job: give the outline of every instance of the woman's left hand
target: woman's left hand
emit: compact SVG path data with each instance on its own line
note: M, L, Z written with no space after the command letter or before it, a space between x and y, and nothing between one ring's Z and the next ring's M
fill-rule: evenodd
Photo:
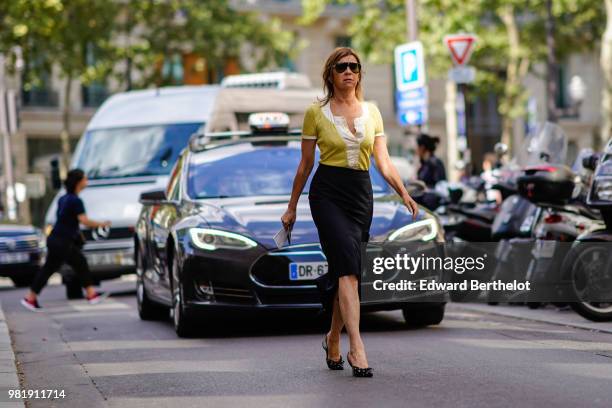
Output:
M418 205L410 196L410 195L406 193L402 198L404 204L409 210L412 214L413 221L414 220L415 220L419 210Z

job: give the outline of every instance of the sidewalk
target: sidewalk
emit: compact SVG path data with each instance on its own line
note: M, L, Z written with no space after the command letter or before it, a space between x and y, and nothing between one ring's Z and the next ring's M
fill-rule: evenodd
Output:
M532 310L524 306L497 305L493 306L485 304L469 303L452 303L454 308L469 311L475 311L489 314L516 318L541 322L599 332L612 334L612 322L603 322L605 323L592 322L580 316L572 310L559 310L553 306L549 306L545 308Z
M11 408L24 407L24 400L14 399L9 399L8 390L21 390L19 383L15 363L15 358L8 329L3 311L1 301L0 303L0 405L4 408Z

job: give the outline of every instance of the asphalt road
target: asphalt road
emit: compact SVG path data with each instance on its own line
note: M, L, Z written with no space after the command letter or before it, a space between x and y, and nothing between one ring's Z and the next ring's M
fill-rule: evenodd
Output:
M91 306L82 301L65 301L61 287L53 286L46 289L41 299L46 313L31 313L17 304L24 289L0 288L2 299L25 389L65 389L66 398L59 400L28 400L29 407L67 406L77 407L323 407L610 407L612 399L612 335L466 310L454 304L448 307L446 318L440 326L422 329L407 329L399 312L385 312L365 316L362 325L369 360L375 371L374 379L353 378L349 369L335 373L326 368L321 347L322 331L316 319L308 315L270 315L235 317L212 323L199 339L177 339L170 322L143 322L138 319L134 294L118 292L133 288L132 282L114 282L104 285L116 293L102 304ZM348 349L347 339L343 338L343 352Z

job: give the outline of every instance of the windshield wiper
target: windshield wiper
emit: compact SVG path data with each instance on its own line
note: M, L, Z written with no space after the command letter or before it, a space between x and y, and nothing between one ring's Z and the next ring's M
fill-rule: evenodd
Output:
M196 196L196 199L202 199L223 198L229 198L242 197L240 196L221 195L211 195L209 196Z

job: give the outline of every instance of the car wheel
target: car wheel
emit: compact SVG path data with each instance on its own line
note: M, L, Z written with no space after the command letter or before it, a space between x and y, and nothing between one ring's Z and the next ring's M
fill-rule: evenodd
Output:
M402 309L403 316L407 325L411 327L421 327L440 324L444 318L445 310L445 304L432 304L430 305L426 304L415 307L406 307Z
M172 268L171 272L172 280L172 287L173 305L171 313L174 327L177 335L182 338L193 336L195 330L192 317L187 311L185 307L183 295L183 285L180 276L179 265L176 254L172 258Z
M31 285L34 277L29 275L21 275L19 276L15 276L11 277L11 279L15 287L21 288L22 287L27 287Z
M65 279L64 284L66 288L66 295L67 299L71 300L78 299L83 299L84 297L82 288L80 282L76 279Z
M136 258L137 288L136 289L138 313L141 320L161 320L168 317L168 309L150 300L147 294L143 277L144 269L142 258L137 252Z

